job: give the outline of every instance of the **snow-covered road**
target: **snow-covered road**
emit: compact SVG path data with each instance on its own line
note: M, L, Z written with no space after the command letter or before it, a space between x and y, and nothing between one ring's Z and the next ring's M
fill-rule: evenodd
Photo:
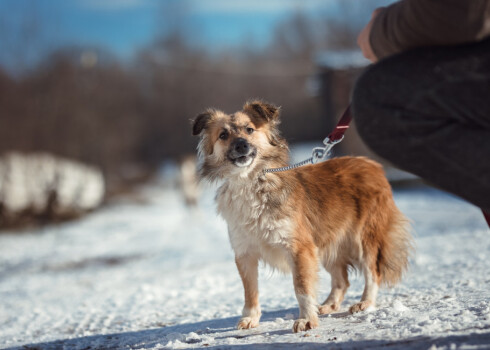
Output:
M215 216L212 190L205 191L198 210L187 211L178 191L170 188L151 186L141 191L146 203L123 202L113 204L79 221L19 234L0 233L0 347L24 349L87 349L238 348L311 348L328 345L338 349L365 348L490 348L490 233L479 211L468 204L435 190L425 188L396 190L395 199L402 211L413 220L417 249L410 271L402 284L391 290L381 289L376 310L351 316L346 311L362 294L362 278L354 275L341 312L320 318L320 328L305 333L293 334L291 328L298 311L290 276L273 274L265 268L261 269L260 286L263 314L261 326L252 330L235 330L243 300L241 283L234 264L224 222ZM329 292L329 276L322 270L318 296L323 299Z

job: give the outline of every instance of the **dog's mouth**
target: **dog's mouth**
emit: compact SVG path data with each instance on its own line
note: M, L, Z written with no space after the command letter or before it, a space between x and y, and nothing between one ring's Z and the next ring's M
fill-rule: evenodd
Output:
M240 167L247 167L251 165L256 156L257 152L254 150L255 151L251 151L248 155L239 156L234 158L230 158L231 161L235 166Z

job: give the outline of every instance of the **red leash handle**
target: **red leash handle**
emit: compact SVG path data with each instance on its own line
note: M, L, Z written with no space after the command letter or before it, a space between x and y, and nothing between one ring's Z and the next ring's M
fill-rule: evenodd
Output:
M347 130L352 119L351 111L350 110L350 106L348 106L334 129L323 141L324 147L318 147L313 149L311 161L314 164L322 160L329 155L331 149L335 145L343 140L345 131Z
M483 211L483 208L482 211L484 217L490 229L490 212L487 212Z
M351 115L350 104L344 112L337 125L334 129L327 137L327 139L325 139L324 143L336 143L340 141L344 136L344 134L349 127L349 125L352 119L352 113Z

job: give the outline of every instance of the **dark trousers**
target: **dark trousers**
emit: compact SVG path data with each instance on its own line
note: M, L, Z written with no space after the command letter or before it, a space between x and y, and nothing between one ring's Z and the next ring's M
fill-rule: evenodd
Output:
M490 213L490 38L478 43L458 46L422 48L413 50L387 58L369 67L357 81L352 98L352 110L358 131L364 141L372 150L398 167L419 176L435 186L459 196L481 208L485 213Z

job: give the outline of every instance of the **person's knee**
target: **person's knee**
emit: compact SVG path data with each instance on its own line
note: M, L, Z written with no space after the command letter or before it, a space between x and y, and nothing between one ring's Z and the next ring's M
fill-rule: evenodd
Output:
M383 89L378 89L380 82L382 71L375 65L370 67L358 78L353 91L351 105L356 128L362 140L374 151L378 154L378 148L384 148L381 144L383 140L383 136L392 125L391 123L386 123L385 120L388 115L383 99Z

